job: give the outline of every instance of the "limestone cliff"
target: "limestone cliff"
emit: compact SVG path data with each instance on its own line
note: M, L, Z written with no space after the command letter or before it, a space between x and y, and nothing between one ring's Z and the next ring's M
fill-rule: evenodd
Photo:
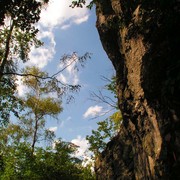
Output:
M153 0L149 1L141 0L96 0L97 25L96 25L104 48L113 64L117 74L117 84L119 103L119 107L123 115L123 123L119 135L109 142L106 149L96 161L96 169L97 179L137 179L141 180L152 179L180 179L180 156L180 134L179 130L180 106L180 48L180 35L178 27L180 14L180 0Z

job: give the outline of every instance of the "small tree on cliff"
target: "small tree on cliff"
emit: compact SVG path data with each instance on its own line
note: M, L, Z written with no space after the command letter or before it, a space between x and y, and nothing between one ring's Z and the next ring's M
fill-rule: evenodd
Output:
M99 155L103 150L105 150L107 144L112 138L116 136L120 129L120 122L122 121L122 117L119 111L114 113L111 116L104 120L97 123L98 125L98 126L97 130L92 130L92 135L85 136L88 141L90 145L89 149L95 156L95 157Z
M106 82L108 80L109 83L105 86L106 90L107 90L112 93L113 99L108 96L106 96L100 91L99 90L99 94L93 93L91 95L91 100L92 100L98 103L102 103L108 105L109 108L110 106L110 110L106 111L108 112L111 110L115 111L113 114L104 120L99 122L97 122L98 126L97 130L92 130L92 135L88 136L86 136L86 138L89 142L90 145L89 150L92 151L95 156L98 156L105 148L108 142L115 136L116 136L120 129L122 118L120 111L117 111L118 107L117 106L117 101L116 82L116 78L113 76L110 80L106 78L105 77Z

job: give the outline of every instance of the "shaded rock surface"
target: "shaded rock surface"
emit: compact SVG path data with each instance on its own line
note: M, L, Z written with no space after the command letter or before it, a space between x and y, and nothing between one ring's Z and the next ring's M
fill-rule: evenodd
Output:
M123 116L123 122L120 133L108 144L106 149L96 161L96 169L97 179L137 179L141 180L162 179L180 179L180 137L179 127L180 109L180 44L180 35L178 27L180 18L180 2L177 0L154 0L150 1L140 0L99 0L96 2L97 24L96 24L103 47L113 64L116 71L119 106Z

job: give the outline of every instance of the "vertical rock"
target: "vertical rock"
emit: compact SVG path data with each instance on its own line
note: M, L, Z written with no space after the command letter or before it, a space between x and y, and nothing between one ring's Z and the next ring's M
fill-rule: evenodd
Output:
M157 0L148 1L140 0L98 0L96 3L97 23L97 27L102 44L109 58L112 62L116 71L119 107L123 115L123 124L121 133L107 145L107 149L102 154L97 161L96 166L97 179L137 179L141 180L150 179L180 179L180 174L177 169L180 169L179 160L180 143L179 134L180 100L179 96L180 88L180 55L179 51L180 35L178 28L180 17L180 4L178 0L165 1Z

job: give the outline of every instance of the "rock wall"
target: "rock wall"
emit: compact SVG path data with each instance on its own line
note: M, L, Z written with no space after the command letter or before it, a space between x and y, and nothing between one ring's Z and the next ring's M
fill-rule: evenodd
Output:
M96 24L102 44L109 58L112 62L116 71L119 106L123 116L123 123L119 135L108 144L106 149L96 161L96 169L97 179L137 179L141 180L162 179L180 179L180 173L178 172L180 159L180 131L179 133L180 101L179 95L180 89L180 55L179 51L180 35L178 27L180 18L180 4L178 0L154 0L150 1L140 0L96 0L97 25Z

